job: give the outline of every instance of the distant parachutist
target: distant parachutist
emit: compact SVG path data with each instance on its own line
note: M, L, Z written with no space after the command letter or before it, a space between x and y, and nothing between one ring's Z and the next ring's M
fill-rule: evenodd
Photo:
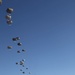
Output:
M17 53L20 53L20 51L17 51Z
M21 46L23 44L21 43L17 43L18 46Z
M23 50L22 48L22 52L25 52L24 48Z
M22 59L23 63L25 60L26 59Z
M20 65L24 65L24 62L22 61L20 61Z
M19 70L22 71L22 69Z
M26 69L28 69L27 67Z
M16 65L18 65L18 62L16 62Z
M12 46L9 46L6 48L11 49L12 49Z
M16 38L12 38L13 41L17 41L17 39Z
M17 40L20 40L20 37L16 37Z
M24 74L25 74L25 72L21 72Z

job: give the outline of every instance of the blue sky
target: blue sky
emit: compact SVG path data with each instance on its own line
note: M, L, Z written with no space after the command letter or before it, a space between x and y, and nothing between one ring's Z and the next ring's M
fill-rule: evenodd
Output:
M3 0L3 2L2 6L0 6L0 44L0 62L1 66L0 67L0 75L22 75L22 74L19 70L21 67L15 65L15 62L20 60L24 58L26 60L25 64L29 69L27 72L24 67L23 70L25 70L26 74L27 75L29 75L28 72L29 71L31 72L31 75L75 75L75 1L73 0L9 0ZM13 22L12 26L8 26L8 25L6 22L5 15L7 14L6 12L6 8L11 7L15 10L14 11L12 14L12 18ZM22 39L19 41L23 43L24 44L20 47L18 47L16 43L12 41L12 38L18 36ZM26 53L17 54L16 51L22 49L26 49ZM14 47L10 50L8 50L7 47L8 45L12 45Z

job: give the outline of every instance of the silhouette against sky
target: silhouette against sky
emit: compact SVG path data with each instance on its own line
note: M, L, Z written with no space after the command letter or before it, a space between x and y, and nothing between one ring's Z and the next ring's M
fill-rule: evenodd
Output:
M29 70L27 70L31 72L31 75L75 75L75 1L73 0L3 0L3 2L1 6L0 7L0 66L0 75L21 75L23 74L19 71L20 67L21 66L16 65L15 63L23 58L26 60L25 65L25 66L29 68ZM10 27L6 22L5 16L7 15L6 10L6 9L10 7L12 7L14 10L12 14L12 19L13 23ZM20 47L17 46L16 42L14 42L13 43L12 38L15 37L18 36L21 38L20 42L22 42L22 46ZM27 51L24 53L17 54L16 50L22 50L20 49L24 49ZM8 47L10 45L14 47L11 50L7 49L7 45ZM27 72L25 69L25 68L23 69ZM28 75L30 74L25 74Z

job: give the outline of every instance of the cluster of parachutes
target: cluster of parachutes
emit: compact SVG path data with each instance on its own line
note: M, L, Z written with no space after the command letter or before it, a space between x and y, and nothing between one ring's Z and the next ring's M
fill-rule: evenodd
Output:
M11 25L13 22L11 19L11 14L13 11L13 9L11 8L7 8L6 11L8 13L5 17L7 21L7 24Z
M5 16L7 24L11 25L13 22L11 19L12 18L11 15L13 11L13 8L8 8L6 9L7 15ZM17 62L14 63L17 65L21 65L19 66L25 67L26 71L27 70L29 69L25 66L25 59L22 59ZM11 39L13 40L11 41L15 41L17 44L18 46L22 46L22 43L20 42L16 42L19 41L20 39L20 37L15 37ZM25 54L26 50L24 49L20 49L22 50L17 50L17 52L18 54L22 52L24 52ZM24 74L26 74L24 70L23 72L23 68L20 68L20 71ZM13 47L9 45L8 47L7 45L7 49L12 49ZM0 0L0 5L2 5L2 0ZM28 74L31 74L29 71Z
M25 59L23 59L15 63L17 65L21 65L19 66L25 67L26 70L28 70L27 66L26 68L25 65ZM18 46L22 46L22 43L21 42L17 42L19 39L20 41L20 37L16 37L11 39L13 40L11 41L15 41L17 44ZM22 52L26 53L25 52L27 51L24 49L20 49L22 50L17 50L17 52L18 54ZM25 74L25 70L24 72L22 67L20 70L23 74ZM14 47L10 46L7 46L8 49L12 49ZM29 74L31 74L30 71Z

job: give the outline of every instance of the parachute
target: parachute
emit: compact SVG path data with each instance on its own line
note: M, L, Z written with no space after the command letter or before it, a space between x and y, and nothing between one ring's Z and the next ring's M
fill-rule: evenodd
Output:
M21 46L23 44L19 42L19 43L16 44L19 46Z
M6 11L7 13L11 14L13 12L13 8L7 8Z
M17 51L17 53L20 53L20 51Z
M16 66L18 63L19 62L16 62Z
M16 38L12 38L13 41L17 41L17 39Z
M28 69L27 67L26 69Z
M16 37L11 39L14 41L16 41L20 40L20 37Z
M22 52L25 52L24 48L23 50L22 48Z
M11 15L7 15L4 17L8 20L11 20Z
M2 5L2 0L0 0L0 5Z
M16 37L17 40L20 40L20 37Z
M7 46L8 49L12 49L12 46Z
M20 65L23 65L25 63L22 61L20 61Z
M22 69L19 70L22 71Z
M25 74L25 72L22 73Z
M8 8L6 9L7 15L5 17L7 21L7 24L11 25L13 22L11 19L11 13L13 12L13 8Z
M9 7L9 8L6 9L6 13L7 13L5 16L6 22L9 26L13 23L12 18L12 14L14 10L14 9ZM25 59L21 58L23 59L18 61L14 63L17 65L18 67L18 65L22 67L21 68L20 71L24 74L26 74L26 71L23 71L23 68L27 69L27 72L30 74L32 73L28 72L28 70L30 69L26 68L25 61ZM20 37L16 36L18 37L14 37L13 36L12 41L16 41L16 45L17 43L17 45L22 47L22 43L21 42L17 42L18 41L20 41ZM25 49L20 49L22 50L16 50L16 54L17 52L20 56L21 52L25 52L27 51ZM12 49L12 46L7 46L7 49ZM2 4L2 0L0 0L0 6Z
M23 63L25 60L26 59L22 59Z
M9 24L9 25L13 23L13 21L11 20L7 20L7 24Z

